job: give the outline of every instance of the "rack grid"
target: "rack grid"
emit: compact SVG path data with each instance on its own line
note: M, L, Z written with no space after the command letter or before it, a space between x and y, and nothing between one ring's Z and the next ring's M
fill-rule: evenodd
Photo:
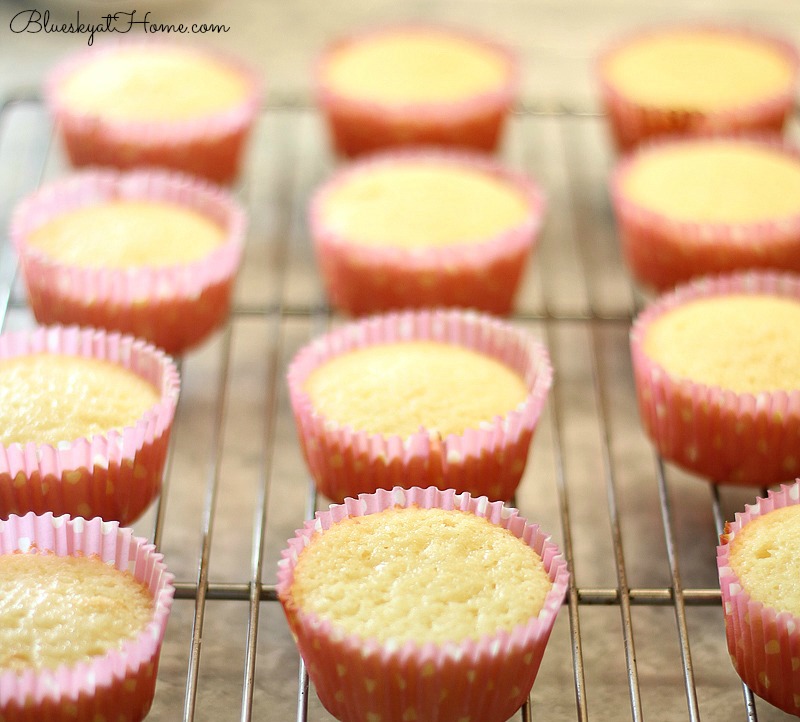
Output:
M627 341L629 323L646 299L630 280L620 257L605 181L614 161L601 116L584 109L545 102L522 105L508 127L501 155L505 164L534 176L548 193L549 209L541 241L529 264L512 323L541 338L549 349L557 376L515 504L554 535L570 562L573 579L529 703L515 717L524 720L776 721L790 718L744 691L727 658L715 564L715 543L723 523L761 492L757 488L718 490L664 463L654 454L639 425ZM162 656L158 689L149 720L331 720L309 686L275 597L275 568L286 538L325 501L317 498L300 456L283 378L288 361L302 344L343 320L326 307L307 233L305 211L311 191L334 167L321 119L301 98L272 99L259 118L241 183L234 190L251 214L248 244L229 325L206 344L181 360L182 388L162 498L135 526L160 547L177 579L177 597ZM21 92L0 105L0 221L6 229L16 201L42 183L69 171L39 97ZM0 319L5 330L33 325L17 275L16 259L7 239L0 249Z

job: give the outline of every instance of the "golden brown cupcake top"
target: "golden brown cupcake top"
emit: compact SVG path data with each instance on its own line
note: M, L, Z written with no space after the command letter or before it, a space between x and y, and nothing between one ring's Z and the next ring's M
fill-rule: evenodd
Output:
M521 376L512 369L485 355L460 346L436 342L412 341L371 346L350 351L329 360L313 371L304 384L315 410L327 419L361 432L407 437L423 428L430 433L437 432L443 437L480 426L508 413L525 401L528 391Z
M244 75L211 55L185 47L143 46L137 45L100 53L93 59L82 64L67 77L60 91L60 97L73 111L119 120L146 121L173 121L190 119L230 109L243 102L249 94L248 81Z
M672 375L710 386L716 386L739 393L753 393L800 389L800 309L800 302L794 299L765 295L742 295L717 296L692 300L669 310L654 320L646 329L643 344L644 352Z
M58 556L51 553L15 553L0 555L0 672L51 669L104 654L139 634L152 618L154 603L148 589L130 575L104 563L97 557Z
M65 212L46 222L29 234L26 240L31 247L36 248L52 260L69 265L92 268L162 267L189 263L204 258L225 241L225 231L220 225L195 210L165 201L112 200L107 202L88 205Z
M776 220L800 214L800 161L779 149L733 141L727 142L696 141L688 143L672 144L650 149L634 160L622 182L622 191L626 198L642 207L673 220L706 223L746 223Z
M800 546L800 506L792 505L758 516L745 525L735 536L730 545L729 564L740 580L743 587L752 598L778 610L800 615L800 584L797 573L797 550Z
M524 196L510 183L477 169L425 160L406 160L365 169L342 181L327 194L322 209L323 223L350 241L365 246L386 246L411 249L480 243L521 224L529 214L528 205Z
M332 52L322 68L322 81L333 90L349 97L393 105L462 101L501 88L508 80L510 72L508 59L498 51L465 37L431 29L399 29L395 31L378 33L343 45Z
M302 610L315 613L347 632L381 640L431 642L459 641L510 630L539 613L552 584L536 551L508 531L468 512L410 507L389 509L375 514L348 518L313 537L298 559L290 594Z
M42 353L9 358L0 361L0 440L3 444L35 442L56 445L62 441L70 441L133 425L160 400L158 392L154 386L131 371L111 362L62 354Z
M614 88L631 101L646 106L691 111L705 111L724 110L767 99L790 89L794 75L793 65L786 55L768 41L742 34L700 29L673 29L641 36L623 45L609 56L603 66L604 77Z

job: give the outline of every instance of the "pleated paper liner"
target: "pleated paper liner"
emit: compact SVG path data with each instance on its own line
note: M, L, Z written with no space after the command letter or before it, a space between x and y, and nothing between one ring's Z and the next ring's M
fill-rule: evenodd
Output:
M800 716L800 618L790 612L777 609L752 598L742 581L730 566L730 545L734 538L750 522L775 510L797 504L800 500L800 481L790 485L784 485L778 490L770 491L768 497L757 499L753 505L747 505L744 512L737 512L735 521L727 523L717 554L728 650L735 669L744 682L758 695L789 714ZM787 571L789 583L795 584L797 569Z
M107 361L128 369L154 386L161 399L133 425L91 437L64 441L56 446L36 443L0 445L0 518L32 511L39 514L46 512L86 517L97 516L127 524L139 518L160 492L169 439L179 392L179 376L174 362L161 351L141 340L96 330L56 326L3 334L0 338L0 360L29 354L58 353Z
M166 171L149 170L125 172L94 170L77 173L44 186L22 200L14 211L9 233L20 257L21 267L31 306L38 321L44 324L73 324L103 328L144 338L170 353L179 354L198 345L227 320L236 276L241 262L247 221L243 208L229 193L208 183L183 174ZM136 266L128 268L91 268L57 261L28 244L28 236L43 225L68 211L120 200L170 203L200 214L221 227L225 235L223 243L203 258L183 264L163 266Z
M630 343L640 416L646 433L664 458L715 483L760 486L767 486L794 478L800 471L800 456L797 444L800 433L800 388L757 393L741 393L673 376L645 353L643 346L648 327L664 313L696 299L737 294L747 294L786 297L800 302L800 276L770 272L750 272L723 276L707 277L681 286L654 301L635 319L631 332Z
M278 595L318 696L328 711L343 722L371 722L375 720L424 720L428 722L458 722L465 719L502 722L512 716L525 701L535 680L553 624L567 590L569 573L561 553L536 524L529 523L514 510L484 498L430 488L397 488L351 498L325 512L321 512L291 539L278 569ZM393 644L343 633L332 623L298 607L292 596L293 571L299 555L315 534L323 534L334 523L346 517L370 514L396 506L409 507L456 509L473 513L505 528L531 546L541 558L553 584L539 613L509 632L503 631L473 640L436 644L422 640Z
M304 457L320 491L333 501L394 486L438 486L503 500L511 499L522 478L532 438L552 383L552 368L545 347L527 334L491 316L461 311L430 310L376 316L351 323L311 342L297 353L289 367L287 377L292 407ZM519 407L460 435L452 434L445 437L424 429L406 438L373 434L338 424L318 413L303 386L310 373L329 360L348 351L373 345L418 340L429 340L462 346L499 361L520 375L527 388L527 396Z
M482 155L429 148L379 153L345 167L317 190L312 199L309 210L309 221L318 264L331 303L338 309L354 316L407 308L454 307L471 308L499 315L509 315L530 254L535 250L546 207L544 194L535 181L505 168L491 158ZM487 239L438 247L406 249L399 247L360 244L348 238L346 234L326 223L324 208L326 198L344 183L378 169L417 163L482 173L515 191L525 200L527 211L521 222Z
M74 166L108 166L122 170L146 167L161 167L188 173L218 183L232 183L239 175L248 138L255 123L262 99L262 81L255 71L238 60L211 49L168 43L161 39L118 39L97 44L69 56L57 64L47 76L44 89L45 99L70 160ZM146 55L177 48L211 59L232 70L245 81L248 89L245 97L231 107L185 119L153 120L122 119L101 113L88 113L75 109L62 91L65 82L74 73L89 64L103 63L105 58L117 52L134 50Z
M154 696L160 651L174 595L173 578L153 546L141 538L133 536L133 530L96 518L87 520L48 513L40 516L31 513L0 521L0 554L49 552L62 556L70 555L95 556L98 560L130 573L147 587L154 601L153 617L139 634L116 648L72 665L63 665L54 669L0 672L0 716L6 722L62 722L108 720L119 722L140 722L149 710Z
M355 156L395 147L429 145L464 148L488 152L494 151L499 142L504 123L512 108L518 90L518 63L513 53L490 40L459 30L423 25L397 25L363 32L339 40L328 47L317 62L315 76L317 102L326 119L336 152L346 156ZM426 102L409 102L405 104L391 104L349 95L332 86L325 78L325 67L331 56L348 46L401 32L456 38L474 44L477 49L485 49L501 58L507 67L506 78L497 88L454 101Z

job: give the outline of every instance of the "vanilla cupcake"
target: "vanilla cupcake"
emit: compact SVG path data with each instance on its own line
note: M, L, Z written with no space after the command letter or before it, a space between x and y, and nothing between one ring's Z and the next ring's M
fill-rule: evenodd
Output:
M517 62L509 51L485 39L461 32L430 26L398 26L362 33L333 43L322 56L316 69L317 100L328 122L334 146L339 153L352 156L391 147L414 145L441 145L492 151L498 143L504 122L513 104L517 89Z
M146 716L154 696L160 650L174 594L171 577L154 547L113 522L29 514L0 522L0 717L8 722L26 722L112 719L121 722L138 722Z
M304 455L319 490L333 501L394 486L436 486L504 500L512 497L523 474L532 437L553 379L546 349L530 336L491 317L455 311L424 311L377 316L347 325L311 342L297 353L289 367L287 377L293 411Z
M735 521L726 524L717 553L728 649L735 669L745 683L758 695L789 714L800 716L800 597L797 586L798 571L797 547L800 542L800 481L792 485L785 485L736 514Z
M553 625L568 585L568 570L557 548L537 526L529 523L501 503L448 490L397 488L355 498L318 515L290 540L278 571L278 595L320 700L333 716L353 722L412 719L447 722L469 719L496 722L507 720L524 702L534 682Z
M103 328L144 338L172 354L180 354L204 341L210 334L227 321L234 284L241 261L246 225L245 212L230 194L207 183L181 174L161 171L85 171L47 185L22 200L13 215L9 232L20 258L22 272L32 309L39 323L75 324Z
M261 82L254 72L238 61L205 49L162 41L150 42L141 40L101 44L75 54L55 66L45 82L45 97L72 163L77 166L100 165L122 169L155 166L183 171L221 183L231 183L238 175L246 142L259 110L261 95Z
M708 278L682 286L653 303L635 320L631 333L631 349L640 412L646 432L664 458L715 483L767 486L795 477L800 470L797 441L800 430L800 368L795 361L800 355L800 277L788 274L752 273Z
M667 289L690 278L713 273L760 268L800 272L800 151L775 139L736 138L698 138L660 143L641 148L618 165L611 179L612 196L625 259L635 278L643 285L657 289Z
M356 315L396 309L442 306L470 307L500 315L509 314L527 261L536 244L545 208L544 196L534 181L505 169L486 157L431 149L416 149L377 155L343 168L315 192L310 205L310 226L318 263L331 303L340 310Z
M174 363L160 351L134 338L90 329L42 327L32 331L0 334L0 517L24 512L67 514L86 517L97 516L127 524L137 519L160 492L168 442L179 391L179 377Z
M607 112L613 137L620 150L628 150L647 138L664 135L692 135L725 134L755 131L780 132L792 108L798 64L798 53L792 45L765 34L742 29L695 26L677 26L638 32L612 46L599 59L597 74L599 79L602 102Z

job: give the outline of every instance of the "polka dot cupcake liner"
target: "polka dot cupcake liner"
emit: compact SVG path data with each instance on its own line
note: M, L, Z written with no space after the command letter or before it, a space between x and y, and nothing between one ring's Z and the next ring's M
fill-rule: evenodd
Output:
M737 513L735 521L727 524L717 551L717 560L722 596L728 650L737 673L753 692L787 713L800 716L800 618L788 612L781 612L754 599L749 595L738 576L730 566L730 545L735 536L752 520L777 509L797 504L800 500L800 481L792 485L783 485L778 491L770 491L768 497L758 499L742 513Z
M0 554L29 553L32 549L54 553L60 556L94 556L121 571L130 572L136 580L146 585L154 601L153 618L137 636L104 654L78 663L40 671L0 671L0 717L7 722L65 722L77 720L113 720L117 722L138 722L146 716L154 696L160 651L174 595L173 576L167 571L160 554L142 538L134 537L132 529L122 528L115 522L105 522L98 518L87 520L48 513L38 516L31 513L0 521Z
M122 49L135 48L145 54L176 47L161 40L129 40L105 42L71 55L56 65L46 78L44 89L45 100L72 164L76 166L108 166L122 170L145 167L161 167L184 172L222 184L232 183L238 176L247 141L260 109L263 94L261 78L251 69L238 60L209 49L197 50L234 71L247 81L248 90L247 97L231 108L185 120L150 121L117 119L97 114L81 112L74 109L62 91L66 81L73 73L91 63L102 63L106 57Z
M608 119L610 131L616 147L620 152L630 151L644 141L655 137L685 135L695 136L748 134L753 132L780 133L792 110L794 102L794 81L782 93L730 109L702 111L642 105L626 97L609 81L604 72L605 65L614 54L629 44L663 32L663 28L636 32L612 45L598 58L595 75L598 81L601 101ZM795 78L800 64L800 56L793 45L781 39L749 29L697 26L684 29L705 31L727 36L733 34L767 43L791 63Z
M486 156L428 148L386 152L355 163L342 169L315 192L309 208L310 228L319 267L331 303L338 309L355 316L405 308L456 307L471 308L499 315L507 315L512 311L515 297L529 256L535 250L546 207L545 195L533 180L508 170ZM410 250L396 247L368 246L354 242L340 231L326 223L323 211L326 200L341 184L380 168L416 160L482 172L518 191L528 206L526 217L516 226L480 242Z
M377 316L351 323L313 341L298 352L289 366L287 378L293 412L304 457L319 490L332 501L396 486L437 486L502 500L511 499L522 478L532 438L552 383L552 367L545 347L525 333L492 317L461 311L429 310ZM504 416L498 416L477 428L442 438L440 434L421 429L407 438L371 434L336 423L318 412L303 386L310 373L329 360L348 351L372 345L416 340L428 340L459 345L494 358L520 374L529 392L522 404Z
M549 636L567 589L569 574L561 553L536 524L531 524L501 503L448 490L414 488L406 490L398 488L352 498L307 522L284 550L278 573L278 595L320 700L332 715L346 722L374 722L378 720L425 720L429 722L458 722L462 720L501 722L511 717L526 700L537 674ZM541 558L553 585L539 614L509 632L503 631L474 640L441 644L408 642L394 645L343 633L328 621L297 607L291 595L294 569L299 555L315 533L324 533L332 524L345 518L375 513L394 506L457 509L473 513L507 529L531 546Z
M426 145L465 148L488 152L494 151L499 143L504 123L515 102L519 83L518 63L514 54L489 40L460 31L420 25L403 25L367 31L341 39L327 48L318 61L315 70L315 82L317 102L327 122L334 147L339 154L352 157L389 148ZM353 44L405 30L422 33L441 34L457 37L487 49L503 58L509 70L504 83L490 92L483 92L462 100L391 105L352 97L338 91L325 81L324 69L333 54Z
M31 443L0 445L0 518L27 512L64 514L87 517L97 516L125 524L133 522L141 515L160 492L169 438L179 394L179 376L174 362L154 347L131 337L89 329L56 326L0 335L0 360L31 354L56 353L103 360L120 365L154 385L161 399L133 425L92 437L62 442L57 445Z
M103 328L143 338L172 354L179 354L201 343L227 320L236 276L241 262L247 223L244 210L229 193L198 179L174 172L150 170L123 173L107 170L94 170L77 173L44 186L22 200L14 211L10 227L10 237L17 250L30 304L38 322L45 324L73 324ZM92 268L73 265L54 260L29 244L28 239L31 233L61 215L79 208L119 200L149 201L170 203L198 213L222 227L225 233L225 241L204 258L184 264L165 266L141 266L129 268Z
M677 149L693 144L692 140L653 141L619 163L611 178L611 194L625 260L634 277L644 286L658 290L668 290L678 284L703 275L761 268L800 272L800 214L779 220L748 223L703 223L676 220L641 206L625 195L624 186L628 174L649 154L658 153L673 147ZM795 162L800 161L800 150L774 137L751 137L741 137L737 143L778 151ZM731 138L720 137L704 139L703 143L731 143Z
M640 415L646 432L663 458L714 483L766 486L792 479L800 473L800 454L797 449L800 432L800 390L763 392L757 394L739 393L672 376L662 367L646 355L643 344L649 325L666 312L694 299L731 294L772 295L800 300L800 275L765 272L750 272L702 279L683 285L652 303L633 323L630 340L634 374Z

